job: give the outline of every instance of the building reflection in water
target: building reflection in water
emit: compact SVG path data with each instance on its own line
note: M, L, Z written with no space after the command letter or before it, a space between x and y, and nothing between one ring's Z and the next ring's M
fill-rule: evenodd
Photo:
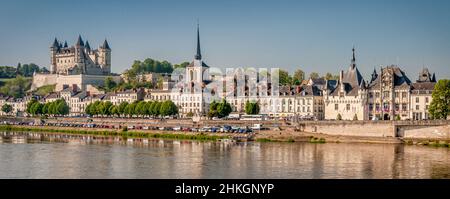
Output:
M323 144L297 143L230 143L141 139L124 139L120 137L71 136L54 134L42 134L2 132L0 136L0 178L389 178L450 178L450 150L446 148L440 148L386 144L331 143Z

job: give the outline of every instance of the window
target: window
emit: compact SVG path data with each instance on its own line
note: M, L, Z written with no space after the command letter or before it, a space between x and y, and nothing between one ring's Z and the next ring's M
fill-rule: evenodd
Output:
M350 104L346 104L346 110L349 111L350 109Z
M376 98L379 98L380 97L380 93L378 92L376 92L375 95Z
M428 97L425 97L425 102L428 103L429 101Z
M369 98L373 98L373 93L371 91L369 94Z
M380 109L380 104L377 103L376 106L376 111L379 111Z
M400 106L398 105L400 104L395 104L395 110L398 111L399 111Z
M338 104L335 104L335 110L338 110Z
M416 103L419 103L419 97L416 97Z
M419 110L419 105L416 105L416 110Z
M371 102L369 105L369 111L372 111L373 109L373 104Z
M405 111L407 110L407 105L406 104L402 104L402 110Z
M402 92L402 98L406 98L407 93L406 92Z

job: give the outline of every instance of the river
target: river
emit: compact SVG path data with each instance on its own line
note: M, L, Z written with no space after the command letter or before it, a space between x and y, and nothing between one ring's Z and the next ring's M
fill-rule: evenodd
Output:
M0 132L0 178L220 178L315 178L388 178L450 178L450 149L421 146L415 146L388 144L369 144L329 143L323 144L301 143L261 143L255 142L237 143L163 140L131 139L123 139L119 137L98 137L32 133Z

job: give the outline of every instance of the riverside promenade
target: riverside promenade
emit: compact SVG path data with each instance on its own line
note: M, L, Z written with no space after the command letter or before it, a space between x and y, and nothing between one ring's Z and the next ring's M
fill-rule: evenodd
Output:
M311 121L289 122L277 120L257 121L225 120L203 120L195 122L189 119L167 119L163 120L157 119L127 118L52 118L48 119L30 118L21 118L1 117L0 122L24 122L28 123L33 122L53 123L54 124L63 123L108 125L118 127L132 126L163 127L173 127L177 126L193 128L201 128L205 126L219 126L228 125L244 127L250 127L256 124L261 124L267 130L255 130L252 139L256 140L261 139L273 141L310 141L322 139L328 142L359 142L382 143L401 143L405 140L431 140L450 141L450 120L433 120L411 121ZM165 131L136 129L129 132L165 133L175 133ZM204 132L204 134L219 135L221 136L226 135L237 136L233 134L221 133L212 133ZM111 129L102 129L100 130L117 131L121 128L113 128ZM90 128L82 129L85 130L94 131L100 129ZM194 132L185 132L177 131L177 133L190 134ZM63 127L44 127L43 128L65 128Z

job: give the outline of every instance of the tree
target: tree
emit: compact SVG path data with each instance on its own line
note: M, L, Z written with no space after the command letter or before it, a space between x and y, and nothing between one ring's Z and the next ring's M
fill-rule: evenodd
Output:
M430 116L434 119L446 119L450 114L450 80L448 79L442 79L437 82L432 93L432 100L430 104L429 111Z
M190 113L189 111L186 115L186 117L193 117L194 115L194 113L190 111Z
M12 110L12 106L8 104L4 104L2 107L2 111L7 114L9 114Z
M257 102L253 102L247 101L245 105L245 110L246 114L252 115L257 114L259 114L260 108L259 109L259 104Z
M59 99L55 101L56 103L56 110L55 114L60 115L65 115L69 114L69 110L70 110L69 106L67 104L64 99Z
M232 111L231 105L224 99L222 99L222 101L218 104L216 108L217 112L219 118L222 118L228 116Z
M161 116L172 116L178 114L178 108L171 100L167 100L162 103L160 107L160 111Z
M155 102L153 107L152 108L152 115L156 117L158 117L160 114L160 108L162 103L160 102Z
M282 85L290 85L292 82L291 77L290 77L288 72L284 70L278 70L279 78L279 84Z
M334 75L328 72L324 77L326 80L338 80L339 79L339 75Z
M354 114L353 120L356 121L358 120L358 118L357 114Z
M105 89L108 91L114 90L116 88L117 84L113 79L112 77L108 77L105 79L104 86L105 84Z
M302 83L301 82L305 79L305 74L303 70L299 69L297 69L294 73L293 78L292 76L292 81L293 79L294 84L298 85Z
M182 62L184 63L176 64L174 65L174 69L181 68L185 68L191 63L187 62Z
M120 115L124 115L126 114L125 110L128 105L128 102L123 102L119 104L118 108L118 112Z
M401 119L400 115L396 115L395 120L401 120Z
M135 113L138 115L142 116L146 115L146 111L147 112L145 108L145 107L147 103L144 101L140 101L136 104L135 109Z
M210 109L208 113L208 117L217 117L222 118L228 116L232 111L231 105L224 99L222 99L221 102L218 103L214 101L211 103L210 104Z
M316 79L320 77L318 73L317 72L313 72L309 74L311 75L309 77L312 79Z
M36 99L32 99L27 103L26 112L26 113L31 114L32 114L31 112L31 108L36 102L37 104L37 100Z
M42 114L42 110L44 105L38 102L34 103L30 108L30 113L33 115L38 115Z
M30 89L31 85L31 79L22 77L23 76L19 76L14 79L10 80L5 83L5 85L0 88L0 93L2 93L5 95L12 96L16 98L20 98L24 96L25 96L26 91Z
M342 120L342 118L341 114L338 113L336 119L337 120Z

